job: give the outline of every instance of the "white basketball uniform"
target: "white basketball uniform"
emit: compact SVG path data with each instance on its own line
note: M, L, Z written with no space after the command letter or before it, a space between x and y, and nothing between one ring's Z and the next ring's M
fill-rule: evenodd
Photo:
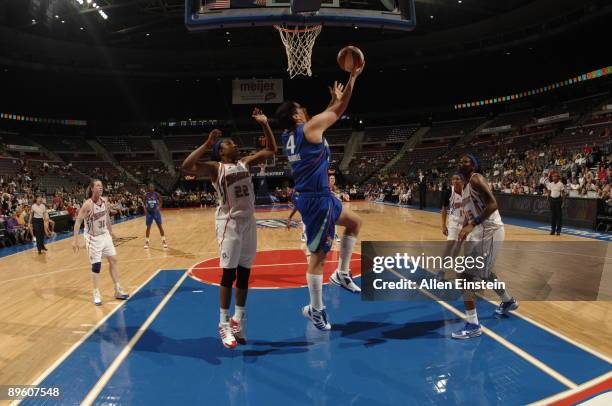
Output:
M102 257L116 256L116 251L110 234L107 227L108 216L108 210L106 198L101 198L98 204L90 200L92 205L92 210L85 219L85 230L84 237L89 258L91 265L102 261Z
M218 178L214 185L219 197L219 205L216 212L216 235L220 253L220 267L230 269L239 267L250 268L256 256L257 238L255 212L254 206L255 198L253 185L248 167L241 160L234 164L219 163Z
M452 187L451 191L451 195L448 204L447 220L446 224L448 231L447 240L451 240L456 241L464 223L463 207L462 200L462 194L458 193Z
M497 210L480 224L474 227L473 231L467 236L466 240L470 245L473 251L471 255L480 256L486 257L486 270L490 273L495 262L498 252L505 237L504 225L498 210ZM473 189L468 179L467 185L463 188L462 199L463 212L469 222L482 214L486 207L481 193Z

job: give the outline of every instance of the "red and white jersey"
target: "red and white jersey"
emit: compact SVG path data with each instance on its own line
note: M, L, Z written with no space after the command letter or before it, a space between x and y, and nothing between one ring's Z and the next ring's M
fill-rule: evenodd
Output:
M463 199L462 194L458 193L452 188L448 206L449 207L448 216L448 221L451 221L455 223L462 223L464 218L463 209Z
M468 180L462 194L462 202L463 212L468 221L472 220L476 217L482 215L486 207L481 193L473 188ZM498 210L495 210L482 224L486 227L501 227L504 225ZM472 177L477 174L474 173L470 178Z
M219 197L219 204L216 214L216 218L219 219L254 216L255 211L254 207L255 201L255 197L253 185L248 167L241 161L234 164L219 163L217 182L213 183Z
M92 209L89 214L85 219L85 233L94 236L98 236L104 234L108 232L107 223L107 215L108 209L107 202L105 198L100 198L97 203L90 199L86 200L84 204L91 202Z

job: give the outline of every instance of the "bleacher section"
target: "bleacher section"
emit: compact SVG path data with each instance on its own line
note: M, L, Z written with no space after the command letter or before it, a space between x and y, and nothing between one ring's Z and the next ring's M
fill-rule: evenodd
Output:
M369 127L365 129L365 137L362 144L375 143L405 143L418 129L420 125L414 124L409 125L376 127Z

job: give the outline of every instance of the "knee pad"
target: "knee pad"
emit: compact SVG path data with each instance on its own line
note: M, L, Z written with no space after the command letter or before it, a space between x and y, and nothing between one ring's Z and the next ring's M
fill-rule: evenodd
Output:
M251 269L238 266L237 272L237 276L236 287L240 289L248 289L248 285L250 274Z
M99 262L92 264L92 272L98 274L100 273L102 264L100 263L102 262Z
M231 288L235 279L236 279L236 270L235 268L229 269L224 268L223 270L223 274L220 285L227 288Z

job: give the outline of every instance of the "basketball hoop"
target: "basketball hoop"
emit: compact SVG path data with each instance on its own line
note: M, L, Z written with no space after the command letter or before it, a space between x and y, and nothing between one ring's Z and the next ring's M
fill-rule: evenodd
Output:
M287 70L291 78L293 78L298 75L312 76L311 63L312 51L316 40L322 29L322 25L308 25L302 28L298 26L290 28L285 25L274 25L274 28L278 30L282 41L285 47L288 61L288 66Z

